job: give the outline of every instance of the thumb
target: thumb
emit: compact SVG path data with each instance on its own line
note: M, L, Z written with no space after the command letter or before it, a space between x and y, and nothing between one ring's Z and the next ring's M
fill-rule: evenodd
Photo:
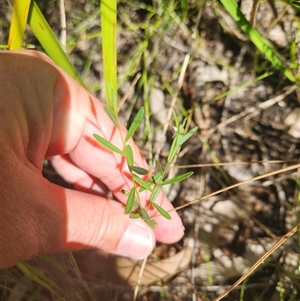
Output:
M14 164L14 169L10 166L4 167L6 176L1 178L3 188L0 192L1 202L0 237L2 242L0 250L0 268L5 268L13 265L22 260L28 260L40 254L58 253L90 248L98 248L104 251L137 259L142 259L150 254L155 244L155 237L153 231L143 221L131 219L124 213L124 209L120 203L98 196L63 188L49 182L30 164ZM9 189L16 186L16 189Z
M58 190L64 189L66 209L66 223L65 227L66 231L65 239L67 248L79 245L80 250L82 247L93 248L98 248L104 251L137 259L141 259L147 257L151 252L155 245L155 238L154 233L151 228L142 221L131 219L125 214L123 205L118 202L98 196L76 191L65 189L58 187Z

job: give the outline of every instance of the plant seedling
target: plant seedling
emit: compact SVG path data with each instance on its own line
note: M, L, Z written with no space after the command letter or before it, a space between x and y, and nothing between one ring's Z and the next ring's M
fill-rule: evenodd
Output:
M134 186L128 191L122 190L122 193L127 196L127 201L125 207L125 213L129 215L130 218L142 218L147 224L153 228L155 228L156 224L154 220L149 216L148 211L152 205L158 213L167 219L171 219L171 215L156 202L157 197L162 190L162 186L176 183L184 180L190 177L194 172L187 172L169 179L164 179L170 164L174 159L184 142L185 142L199 129L195 127L185 133L186 118L179 124L177 115L173 112L175 123L175 135L173 139L165 168L164 169L159 161L156 162L158 172L151 176L147 181L143 180L141 176L148 175L149 171L143 168L134 165L134 158L133 151L130 145L127 143L134 134L142 122L144 115L144 107L140 108L129 128L125 138L122 136L118 122L115 113L107 107L104 108L107 114L120 133L123 143L123 151L104 138L96 134L93 135L96 140L105 148L125 158L131 177ZM146 190L150 193L149 203L144 207L142 205L140 199L140 193Z

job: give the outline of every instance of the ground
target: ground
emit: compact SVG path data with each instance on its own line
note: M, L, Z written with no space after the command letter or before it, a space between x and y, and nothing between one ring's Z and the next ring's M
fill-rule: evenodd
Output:
M194 175L180 185L175 185L166 191L175 207L184 206L178 211L185 225L185 238L173 246L158 245L146 266L140 287L138 300L214 300L250 268L277 240L300 222L299 168L284 170L300 162L300 96L298 87L272 66L234 22L218 1L149 1L118 1L118 50L119 98L127 97L119 115L125 124L129 124L140 105L145 105L149 117L135 139L150 164L157 158L164 164L174 132L171 124L167 127L169 113L172 108L181 116L187 115L190 126L198 126L198 131L183 147L169 174L173 175L192 170ZM140 263L113 257L94 251L38 258L31 263L35 275L13 268L4 272L6 283L1 282L4 300L60 300L132 300L133 290L138 280ZM260 265L258 269L223 300L299 300L300 282L299 231L291 237ZM104 99L100 28L98 5L92 1L66 1L67 33L67 52L89 88L99 98ZM280 1L260 1L255 11L253 2L244 0L239 3L240 8L259 31L274 44L282 60L291 67L296 76L299 72L300 11ZM59 7L58 2L48 3L39 0L43 13L59 37L60 32ZM3 34L1 43L5 43L5 27L9 22L9 7L2 14ZM27 45L41 49L28 29ZM209 197L206 196L242 181L246 183ZM58 181L47 165L44 176ZM74 259L80 267L75 268Z

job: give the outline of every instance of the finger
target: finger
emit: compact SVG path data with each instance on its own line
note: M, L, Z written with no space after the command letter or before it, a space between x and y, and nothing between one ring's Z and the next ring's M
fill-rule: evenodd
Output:
M103 183L103 182L81 169L70 159L68 155L63 155L61 156L56 156L47 158L51 163L53 167L57 170L58 174L64 178L64 180L70 184L72 184L75 189L81 191L95 194L103 196L107 196L109 192L108 188Z

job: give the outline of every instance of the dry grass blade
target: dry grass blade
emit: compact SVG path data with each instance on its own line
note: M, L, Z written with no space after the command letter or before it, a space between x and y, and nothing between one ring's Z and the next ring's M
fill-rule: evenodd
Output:
M257 0L255 0L253 4L253 6L251 12L250 24L254 27L256 27L256 17L258 9L259 3L259 1Z
M280 164L287 163L298 163L298 161L292 160L294 161L288 160L259 160L257 161L246 162L244 161L231 162L211 163L192 164L184 165L176 165L175 167L179 169L192 168L210 167L223 166L242 165L247 165L255 163L262 164L267 164L265 163L272 164L277 164L282 163Z
M221 193L238 187L245 184L272 176L285 172L300 168L300 163L280 169L252 178L229 186L204 196L196 199L186 204L177 207L172 210L179 210L189 206L207 198L217 195Z
M129 89L128 90L124 95L120 101L119 109L120 108L121 108L127 99L129 95L134 88L141 76L141 73L138 73L135 77L131 84L130 85Z
M136 301L138 295L138 291L140 286L141 281L145 268L147 261L148 258L145 258L142 263L142 264L139 275L137 284L135 288L133 297L133 301Z
M239 278L239 280L234 283L231 287L218 297L213 301L218 301L222 299L226 296L232 291L240 284L254 271L277 249L283 244L297 232L300 228L300 223L299 223L294 227L277 241L272 248L271 248L253 265L243 276Z
M63 49L66 51L67 31L66 33L66 18L65 7L64 0L61 0L60 3L59 7L60 9L60 15L61 31L59 41L60 39L60 43Z

